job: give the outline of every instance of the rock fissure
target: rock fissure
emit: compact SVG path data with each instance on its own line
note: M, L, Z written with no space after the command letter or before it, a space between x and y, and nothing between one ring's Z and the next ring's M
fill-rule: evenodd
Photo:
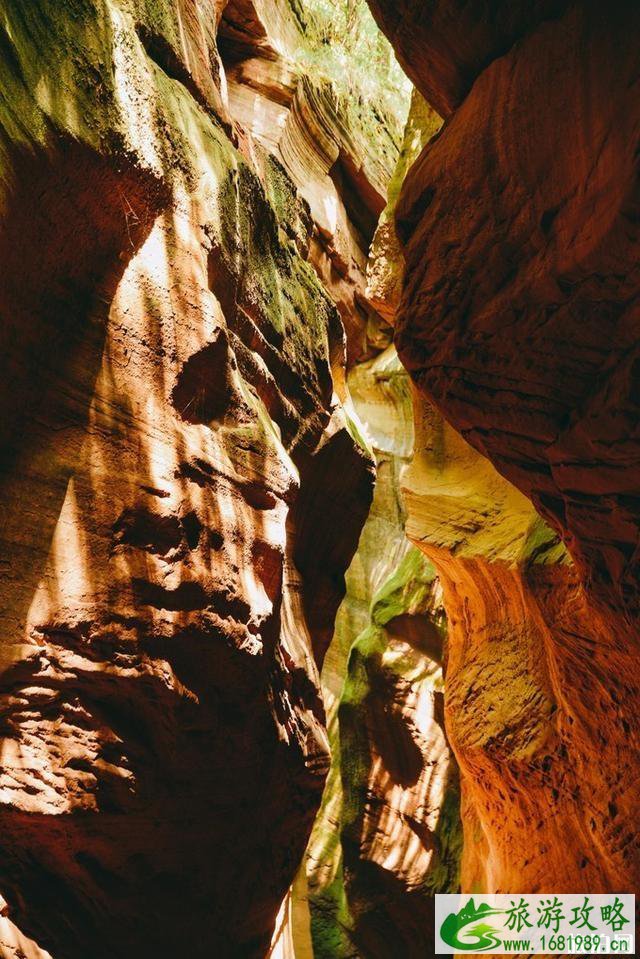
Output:
M443 0L120 0L0 0L0 340L4 365L0 385L0 610L0 959L174 959L187 953L194 959L420 959L433 954L435 893L635 892L640 878L637 631L639 537L637 304L638 12L627 3L604 12L588 0L451 4Z

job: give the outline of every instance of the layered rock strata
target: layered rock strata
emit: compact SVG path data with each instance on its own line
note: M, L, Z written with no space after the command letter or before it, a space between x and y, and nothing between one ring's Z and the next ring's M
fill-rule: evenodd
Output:
M379 356L355 368L348 379L356 409L374 446L378 475L373 505L347 578L347 596L339 612L336 631L322 674L332 748L332 766L321 810L313 832L306 867L315 959L358 956L423 955L432 945L432 892L457 889L459 849L457 770L443 732L441 658L446 629L439 585L432 566L404 536L405 513L399 499L400 477L411 455L413 430L409 381L391 346Z
M386 205L387 187L398 153L402 131L393 120L359 98L355 85L352 97L340 93L331 81L306 69L302 54L311 45L317 25L305 10L298 10L298 22L289 17L286 30L281 15L282 4L230 2L225 9L220 32L220 42L226 67L230 110L241 129L241 146L252 158L264 150L282 164L306 203L313 222L309 255L322 281L336 303L347 332L347 366L370 354L375 345L369 342L371 305L365 294L368 250L379 218Z
M330 760L318 674L372 491L372 459L343 403L345 337L340 313L306 260L313 222L281 164L251 154L228 108L215 30L224 4L133 0L26 5L6 0L0 18L0 218L2 339L7 373L2 386L1 604L5 631L1 654L0 891L7 902L0 939L3 955L63 959L197 956L263 956L268 947L278 908L301 860Z
M461 104L479 74L493 61L507 53L513 45L539 24L560 16L569 5L569 0L498 0L490 3L485 0L473 0L455 8L446 0L396 0L368 0L373 15L394 46L398 59L415 84L440 116L446 118Z
M639 779L633 746L638 740L637 613L638 486L634 319L637 311L635 186L637 175L638 107L637 9L621 3L606 13L595 4L496 4L490 19L483 4L469 4L455 28L465 39L454 51L450 11L443 2L390 4L374 0L371 5L426 98L448 118L442 132L430 141L405 180L395 219L407 266L395 337L400 355L429 404L418 399L418 459L409 480L410 535L433 560L442 580L450 631L446 674L448 734L461 766L465 834L463 887L491 891L634 890L640 880L640 840L634 821ZM566 545L566 556L537 518L534 507Z
M319 816L313 831L306 862L312 938L315 958L423 956L433 949L433 893L458 889L461 838L457 768L443 732L443 688L441 666L446 630L441 591L433 567L405 537L406 514L399 492L415 446L410 382L389 339L401 288L402 268L392 215L405 172L441 121L417 94L411 106L403 147L389 189L389 201L376 232L368 262L366 296L377 312L377 335L370 340L387 346L373 358L355 365L348 377L349 391L377 459L377 483L372 507L347 578L347 595L339 611L336 630L322 673L332 749L332 765Z

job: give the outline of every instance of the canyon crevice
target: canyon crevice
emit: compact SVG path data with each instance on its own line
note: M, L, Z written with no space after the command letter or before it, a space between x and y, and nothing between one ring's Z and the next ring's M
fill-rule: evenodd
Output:
M435 893L640 892L638 598L638 283L639 11L631 4L557 0L507 3L367 0L348 4L282 0L0 0L0 411L0 610L0 959L420 959L433 954Z
M15 927L55 957L178 956L189 942L189 955L265 955L277 910L304 850L330 761L317 675L373 488L372 461L334 387L346 359L340 313L303 257L316 231L308 209L279 162L262 150L255 162L231 122L215 38L216 10L210 5L140 3L4 4L2 88L3 330L8 376L3 385L3 557L2 773L0 779L1 889Z
M633 815L638 806L637 557L638 544L637 411L634 382L638 285L635 278L638 111L634 96L640 74L636 44L637 10L621 3L606 13L595 4L496 4L490 32L482 3L467 6L465 42L448 57L453 40L446 3L375 3L371 6L423 93L447 117L443 130L428 143L406 178L395 216L407 268L395 331L399 354L425 398L416 401L424 438L409 486L409 535L431 557L442 580L450 631L447 665L447 730L461 766L465 832L462 888L495 891L592 891L639 887L639 839ZM564 542L565 554L537 519L533 506ZM501 476L529 497L521 499ZM498 474L471 447L494 463Z

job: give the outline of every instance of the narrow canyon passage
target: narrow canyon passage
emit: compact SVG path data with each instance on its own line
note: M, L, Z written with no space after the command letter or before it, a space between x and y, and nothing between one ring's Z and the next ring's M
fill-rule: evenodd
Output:
M640 342L637 187L640 150L640 6L620 0L604 10L593 0L468 0L0 0L0 493L0 959L423 959L434 954L437 894L640 894L640 688L638 615Z

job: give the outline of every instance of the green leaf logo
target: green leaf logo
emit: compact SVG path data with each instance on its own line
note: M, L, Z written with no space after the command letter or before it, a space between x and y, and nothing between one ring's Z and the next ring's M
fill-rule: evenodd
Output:
M442 924L440 932L442 940L453 948L466 951L479 952L499 946L501 942L497 929L485 921L487 916L502 913L503 910L493 908L483 903L477 907L471 898L468 903L456 914L451 913Z

